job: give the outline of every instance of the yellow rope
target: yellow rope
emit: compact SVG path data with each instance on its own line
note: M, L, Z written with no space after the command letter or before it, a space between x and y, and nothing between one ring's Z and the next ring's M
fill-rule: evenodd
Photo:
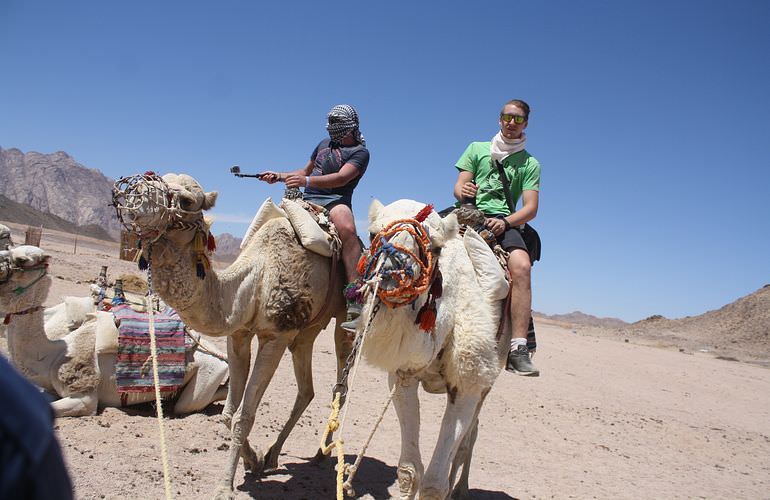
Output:
M344 460L343 441L339 438L332 441L329 445L325 445L326 440L330 433L334 433L338 429L340 424L338 419L340 411L340 394L338 391L332 404L332 410L328 420L326 428L322 436L320 446L321 450L324 455L329 455L332 449L336 448L337 452L336 497L337 500L343 500L344 496L343 489L344 477L347 467Z
M162 402L161 398L157 357L156 341L154 323L154 312L153 307L149 307L149 323L150 345L152 361L155 393L157 416L160 434L160 446L164 480L165 496L167 500L171 500L171 489L164 428Z

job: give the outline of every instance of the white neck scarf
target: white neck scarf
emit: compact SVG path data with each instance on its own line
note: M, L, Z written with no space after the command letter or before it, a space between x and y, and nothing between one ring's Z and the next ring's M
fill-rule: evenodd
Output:
M499 132L492 138L490 151L493 159L498 162L502 162L506 158L511 155L525 149L526 137L524 132L519 139L509 139L503 136L501 132Z

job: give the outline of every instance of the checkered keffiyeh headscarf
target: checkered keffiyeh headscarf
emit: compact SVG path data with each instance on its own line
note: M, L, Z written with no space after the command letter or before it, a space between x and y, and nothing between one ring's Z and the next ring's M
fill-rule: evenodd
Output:
M355 109L352 106L345 104L334 106L329 112L327 116L327 130L331 140L339 143L346 135L352 131L356 140L364 146L366 143L359 129L359 118Z

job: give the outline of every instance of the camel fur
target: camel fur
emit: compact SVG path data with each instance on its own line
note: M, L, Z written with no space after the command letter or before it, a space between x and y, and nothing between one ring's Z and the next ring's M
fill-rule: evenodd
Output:
M58 338L49 338L46 331L42 306L49 292L51 280L44 269L50 257L37 247L21 246L0 253L0 257L13 266L14 270L9 279L0 283L0 308L12 314L7 329L8 346L11 360L21 373L51 395L60 397L51 404L57 417L94 415L99 407L122 407L115 379L116 352L97 351L97 335L117 337L117 329L110 313L97 312L91 298L85 298L90 304L83 317L62 327L55 332ZM181 414L199 411L215 401L225 399L226 393L227 365L224 361L195 347L188 355L193 359L187 365L184 382L174 406L174 413ZM128 395L127 405L154 401L154 393L133 393ZM19 287L26 288L21 294L15 292ZM70 327L75 328L64 333Z
M158 235L151 244L144 243L143 255L151 267L155 291L177 311L186 324L208 336L227 336L230 368L230 389L222 417L232 432L228 465L221 479L219 494L226 497L231 495L239 456L243 456L245 468L258 474L264 470L275 469L282 445L299 418L314 396L311 365L312 347L316 337L334 315L338 324L344 321L345 305L342 290L344 279L341 265L336 276L330 276L331 260L308 250L301 245L288 219L281 217L269 218L249 237L235 262L223 271L206 270L205 277L200 278L191 264L196 258L193 242L197 231L209 231L202 212L214 206L217 192L204 192L196 180L185 174L168 174L162 177L181 209L165 227L156 223L153 190L147 186L136 188L145 192L142 209L130 215L133 223L142 233ZM291 351L298 391L289 419L265 454L252 450L247 439L253 425L257 408L286 348ZM353 343L340 327L335 329L338 375ZM324 309L329 287L334 287L330 302L323 315L311 324L311 320ZM252 363L251 344L255 336L259 345L256 357Z
M477 280L473 265L461 239L457 236L458 224L453 214L443 220L433 211L422 224L428 232L443 280L443 293L436 303L436 321L434 330L429 333L421 330L415 322L415 316L427 299L427 292L418 297L413 305L391 309L383 305L373 317L362 348L364 356L369 363L388 372L390 387L396 386L393 401L400 422L402 437L398 476L401 499L439 499L468 497L467 475L481 405L503 367L510 337L510 330L496 339L502 303L490 299ZM419 404L417 389L420 381L428 392L446 392L447 403L438 440L427 471L423 467L419 449ZM370 234L376 234L394 220L414 217L426 205L410 200L400 200L385 207L375 199L369 210ZM390 242L417 251L416 243L408 232L401 231L392 236ZM364 307L364 318L369 316L377 299L369 294ZM455 475L461 465L463 474L455 489L451 491ZM393 263L386 257L380 257L379 265L386 269ZM380 285L387 288L388 282Z

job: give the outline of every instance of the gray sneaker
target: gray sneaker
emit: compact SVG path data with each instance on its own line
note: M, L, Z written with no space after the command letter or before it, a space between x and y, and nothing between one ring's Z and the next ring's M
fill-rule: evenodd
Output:
M347 310L347 316L345 322L341 323L340 327L344 330L349 333L356 333L359 324L359 320L361 315L362 309L362 305L355 303L348 303Z
M506 370L510 371L519 375L526 376L531 376L535 377L539 376L539 370L535 367L530 358L529 351L525 345L519 345L516 349L509 352L506 365Z

